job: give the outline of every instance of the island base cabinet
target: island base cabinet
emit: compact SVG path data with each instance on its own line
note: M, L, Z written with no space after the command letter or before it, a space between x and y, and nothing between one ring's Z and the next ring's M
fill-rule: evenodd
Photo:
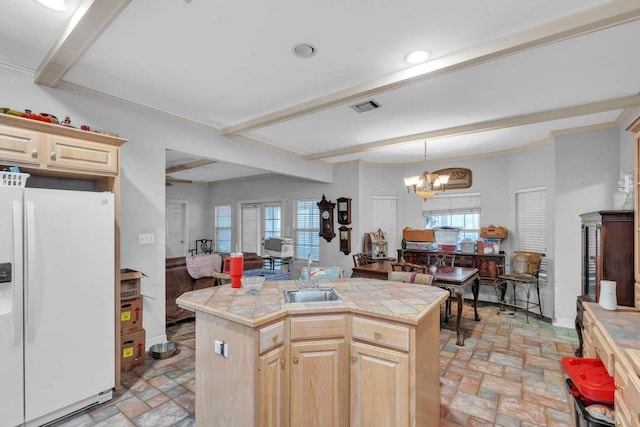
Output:
M291 426L320 427L347 427L347 395L348 385L345 367L345 339L331 339L314 341L296 342L291 342Z
M289 426L289 412L287 379L288 381L285 346L282 346L260 357L260 367L259 384L260 396L259 402L260 424L261 427L280 427Z
M202 312L196 312L196 347L195 351L196 375L196 390L195 395L196 427L228 426L251 427L257 425L258 415L255 393L259 360L256 346L254 346L254 328ZM223 341L229 348L229 358L214 352L214 341Z
M394 426L401 427L409 425L409 358L408 354L396 351L354 342L351 346L351 392L350 396L351 416L350 427L375 427Z

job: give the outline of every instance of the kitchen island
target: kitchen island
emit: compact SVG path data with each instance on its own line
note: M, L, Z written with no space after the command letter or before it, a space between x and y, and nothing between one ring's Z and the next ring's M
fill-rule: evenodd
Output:
M440 425L439 342L440 305L447 300L449 293L437 287L368 279L336 279L319 282L322 288L332 288L342 297L342 301L306 303L285 303L284 291L297 289L296 281L267 281L257 296L249 295L244 290L223 286L184 293L177 301L179 306L196 312L196 422L198 426L224 425L245 426L413 426Z

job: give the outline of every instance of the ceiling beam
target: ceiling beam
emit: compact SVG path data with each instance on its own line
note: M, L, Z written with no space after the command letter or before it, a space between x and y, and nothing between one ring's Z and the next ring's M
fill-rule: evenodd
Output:
M214 163L217 161L206 159L201 159L192 162L173 166L166 168L166 173L168 174L176 172L181 171L187 170Z
M340 105L394 89L416 83L425 79L435 77L512 54L640 19L640 6L637 0L614 0L614 1L508 36L387 75L381 78L320 97L221 129L221 135L235 135L252 131L257 129Z
M414 142L419 140L449 137L526 125L561 119L574 117L639 106L640 102L640 95L631 96L561 108L507 117L435 130L361 144L356 146L303 156L303 160L317 160L369 151L405 143Z
M62 34L54 44L38 67L35 73L35 82L41 84L55 88L68 72L132 0L111 0L107 1L93 0L84 0L79 6Z

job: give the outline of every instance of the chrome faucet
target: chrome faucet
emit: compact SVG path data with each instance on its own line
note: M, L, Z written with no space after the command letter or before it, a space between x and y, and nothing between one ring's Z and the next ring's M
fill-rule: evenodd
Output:
M315 288L319 287L317 282L312 282L311 275L311 271L312 257L309 253L308 260L306 269L307 273L307 278L306 283L302 277L298 283L299 290L300 289L311 288Z

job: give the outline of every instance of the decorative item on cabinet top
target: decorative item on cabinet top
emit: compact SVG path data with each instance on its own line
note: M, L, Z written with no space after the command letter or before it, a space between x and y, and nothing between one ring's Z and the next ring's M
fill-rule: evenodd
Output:
M61 122L54 114L44 113L35 114L29 109L27 109L23 112L18 111L5 107L0 107L0 113L32 120L73 128L76 128L71 125L71 119L67 114L62 122ZM98 133L109 136L115 137L119 137L119 134L109 131L97 130L91 129L89 125L81 125L80 129L84 131Z

